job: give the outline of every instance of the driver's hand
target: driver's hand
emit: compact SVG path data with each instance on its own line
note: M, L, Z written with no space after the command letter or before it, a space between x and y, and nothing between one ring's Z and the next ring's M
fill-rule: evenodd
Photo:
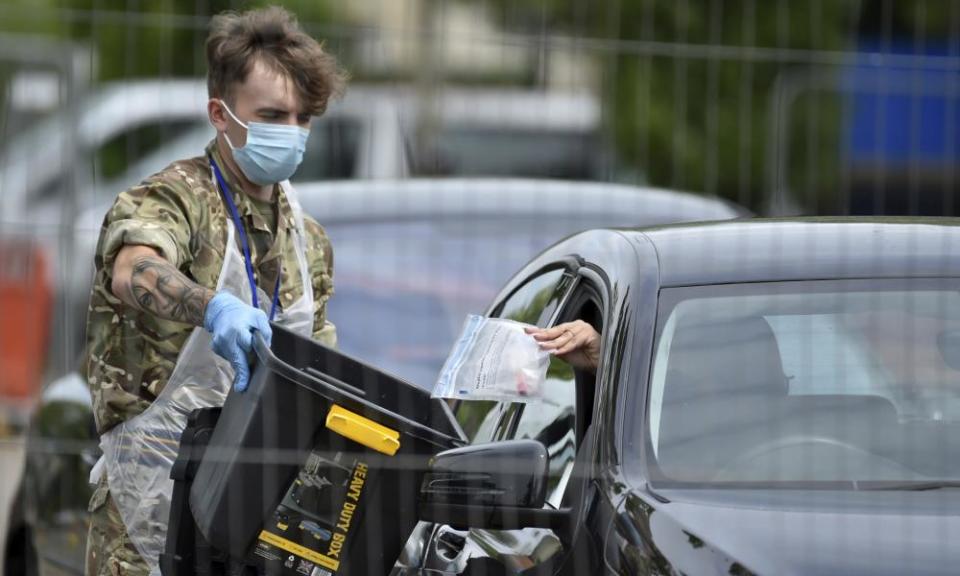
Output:
M581 320L576 320L572 322L563 323L547 329L531 327L525 329L526 333L531 335L539 343L540 348L555 355L576 368L595 371L599 363L600 351L600 334L589 324Z

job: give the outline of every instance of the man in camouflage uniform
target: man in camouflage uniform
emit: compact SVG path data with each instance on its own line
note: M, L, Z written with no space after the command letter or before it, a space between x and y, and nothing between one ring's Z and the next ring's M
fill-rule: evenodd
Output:
M300 29L292 15L277 7L238 14L222 14L213 19L207 44L209 101L208 114L218 134L200 157L175 162L139 185L120 193L104 220L95 258L96 270L88 315L85 375L91 389L98 433L102 435L144 413L161 393L172 374L187 340L198 326L214 333L213 349L231 361L240 379L252 330L269 331L263 312L215 289L225 261L231 215L225 195L230 194L248 240L254 282L283 310L309 292L301 280L294 238L297 224L286 189L265 175L256 175L235 157L247 142L252 149L255 123L264 124L308 128L311 117L323 113L329 99L341 91L344 79L333 58ZM130 540L105 472L101 473L90 503L91 520L85 572L89 575L148 574L148 565ZM333 251L322 227L307 216L303 223L306 259L313 295L313 337L330 346L336 345L335 329L326 319L326 303L332 292ZM242 322L243 318L252 319L238 329L245 334L246 349L238 353L233 331L223 338L218 324ZM229 301L223 313L211 319L211 310L217 300ZM211 160L220 168L225 186L218 186ZM233 357L222 351L232 345Z

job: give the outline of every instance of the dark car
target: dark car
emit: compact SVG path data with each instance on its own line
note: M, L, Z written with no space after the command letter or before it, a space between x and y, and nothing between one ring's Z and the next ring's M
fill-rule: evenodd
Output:
M422 522L406 546L395 574L955 574L960 560L960 390L960 228L954 220L761 220L636 230L597 230L575 236L543 252L510 281L489 310L491 316L526 319L542 326L582 318L602 333L602 357L596 374L572 369L554 359L543 399L530 403L459 402L454 413L474 446L437 456L434 466L448 475L468 471L479 496L463 495L420 508ZM537 440L548 449L549 465L543 474L495 465L498 454L511 455L517 439ZM546 485L545 495L519 507L499 500L525 473L528 486Z
M330 300L329 317L337 324L341 350L426 388L431 388L466 314L481 312L505 281L530 258L564 236L599 226L647 225L700 220L730 219L745 214L742 209L717 199L676 192L612 184L521 179L414 179L399 181L324 182L297 185L303 210L324 224L335 248L336 295ZM47 386L33 419L27 443L27 463L16 506L10 512L5 561L10 575L21 573L38 563L40 574L83 573L88 499L92 490L86 479L98 453L87 384L74 372ZM104 207L80 219L72 259L91 263ZM68 315L69 322L82 322L81 315ZM56 350L57 354L76 357L68 351Z

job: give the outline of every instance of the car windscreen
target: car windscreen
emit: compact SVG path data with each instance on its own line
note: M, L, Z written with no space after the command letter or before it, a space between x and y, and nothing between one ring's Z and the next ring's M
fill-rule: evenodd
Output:
M661 290L656 341L651 369L646 426L646 462L654 482L672 487L781 487L841 489L923 489L960 482L960 461L955 456L960 423L960 280L901 279L797 282L670 288Z
M313 122L301 165L291 179L294 183L352 178L355 174L362 128L359 122L346 118L319 118ZM98 187L98 200L112 199L118 191L134 185L150 175L161 170L175 160L203 155L206 147L216 134L208 122L193 122L179 137L169 139L154 152L145 155L135 163L127 162L131 165L124 173L117 175L105 185Z
M408 141L412 163L411 172L416 175L505 176L536 177L581 180L602 179L605 159L604 148L598 138L590 132L537 130L513 128L486 128L452 125L442 128L425 147L416 147L417 140L411 137Z
M350 178L355 176L363 128L360 122L354 119L337 117L328 117L315 120L311 128L311 134L308 140L301 165L291 179L294 182L303 182Z

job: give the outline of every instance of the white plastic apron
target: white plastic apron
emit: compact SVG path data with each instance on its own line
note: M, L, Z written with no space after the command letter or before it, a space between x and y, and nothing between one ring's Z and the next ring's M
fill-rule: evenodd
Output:
M103 455L91 475L93 482L105 465L111 495L121 515L130 539L146 562L152 575L159 575L159 555L164 549L173 487L170 472L178 453L180 437L191 411L198 408L221 406L233 382L234 372L228 361L215 354L211 349L212 335L199 327L194 329L181 351L169 380L156 400L142 413L116 426L102 435L100 443ZM295 250L303 287L303 296L275 316L274 322L307 337L312 335L314 316L313 290L306 259L306 241L301 208L289 183L281 183L295 218ZM216 291L226 290L245 302L252 302L251 291L243 256L235 240L235 227L228 216L228 232L224 263L218 278ZM270 307L271 299L258 288L260 307Z

